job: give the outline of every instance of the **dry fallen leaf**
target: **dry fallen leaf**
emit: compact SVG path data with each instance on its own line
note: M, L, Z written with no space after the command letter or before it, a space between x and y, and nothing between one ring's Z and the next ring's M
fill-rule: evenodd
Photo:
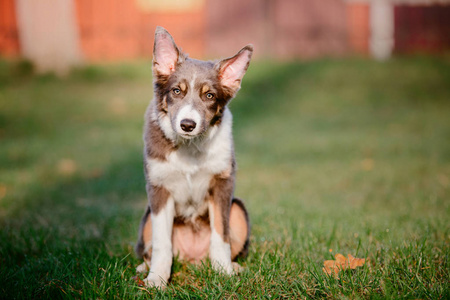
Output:
M137 275L131 278L136 282L136 284L140 287L144 287L145 285L144 281L140 279L141 278Z
M352 254L348 254L348 260L349 266L351 269L355 269L364 265L366 260L367 259L361 258L356 258L351 255Z
M373 159L369 158L367 158L361 161L361 168L365 171L371 171L374 167L375 163Z
M87 178L98 178L102 176L103 174L103 170L102 170L98 168L92 170L87 173Z
M0 184L0 200L4 198L5 197L7 193L7 189L6 185Z
M365 259L363 258L356 258L354 257L350 254L348 254L348 258L339 253L335 255L335 260L328 260L324 261L324 266L323 271L329 275L333 274L337 276L340 270L344 270L349 268L352 269L356 269L356 268L364 265L365 263Z
M59 174L67 176L71 175L75 173L77 169L77 165L75 161L71 159L62 159L58 162L57 166L57 170L59 173Z

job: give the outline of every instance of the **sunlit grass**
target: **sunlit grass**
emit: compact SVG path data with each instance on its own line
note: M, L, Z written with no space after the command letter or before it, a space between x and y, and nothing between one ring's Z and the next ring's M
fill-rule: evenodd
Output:
M397 59L384 63L353 59L278 64L261 62L253 64L244 79L242 90L232 104L238 172L236 195L246 200L252 223L251 249L248 258L240 262L246 269L241 275L230 278L215 274L208 265L194 266L175 262L171 282L165 291L147 290L138 286L132 278L138 262L133 252L138 226L146 201L142 165L142 127L145 108L152 95L150 61L127 64L91 67L75 71L69 78L59 79L52 76L32 76L28 65L1 62L0 67L0 276L2 282L0 293L5 298L144 298L150 296L180 298L315 298L319 297L382 298L448 298L450 216L450 63L444 59L416 57ZM368 258L365 267L343 272L338 278L329 277L322 272L323 261L333 258L336 253Z

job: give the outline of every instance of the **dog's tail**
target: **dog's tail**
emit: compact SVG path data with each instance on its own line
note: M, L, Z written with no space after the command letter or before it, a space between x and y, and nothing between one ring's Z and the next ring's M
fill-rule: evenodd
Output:
M251 227L248 213L242 200L238 198L233 198L232 203L232 205L235 204L239 206L239 207L243 212L244 213L247 225L247 234L245 242L243 247L241 250L234 259L235 260L239 258L245 258L248 254L250 242L250 233Z

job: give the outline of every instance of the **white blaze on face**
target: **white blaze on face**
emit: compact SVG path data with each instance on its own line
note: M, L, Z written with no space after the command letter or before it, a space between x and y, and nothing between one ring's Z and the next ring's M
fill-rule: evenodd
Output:
M177 114L175 123L176 131L178 134L195 136L196 135L200 132L202 119L200 113L196 110L195 110L191 104L187 104L180 109ZM182 129L181 125L181 121L186 119L191 120L195 122L196 124L195 128L191 132L187 132Z

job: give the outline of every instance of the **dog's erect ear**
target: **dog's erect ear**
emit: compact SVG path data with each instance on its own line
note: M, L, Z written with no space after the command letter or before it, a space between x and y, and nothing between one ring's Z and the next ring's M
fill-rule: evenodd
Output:
M156 28L155 35L153 55L153 70L155 74L162 75L169 75L175 71L176 66L180 59L180 52L174 41L172 37L167 30L159 26Z
M239 90L242 79L249 65L250 61L253 51L253 45L248 45L243 48L234 56L230 58L225 59L219 62L219 79L222 85L229 88L235 93Z

